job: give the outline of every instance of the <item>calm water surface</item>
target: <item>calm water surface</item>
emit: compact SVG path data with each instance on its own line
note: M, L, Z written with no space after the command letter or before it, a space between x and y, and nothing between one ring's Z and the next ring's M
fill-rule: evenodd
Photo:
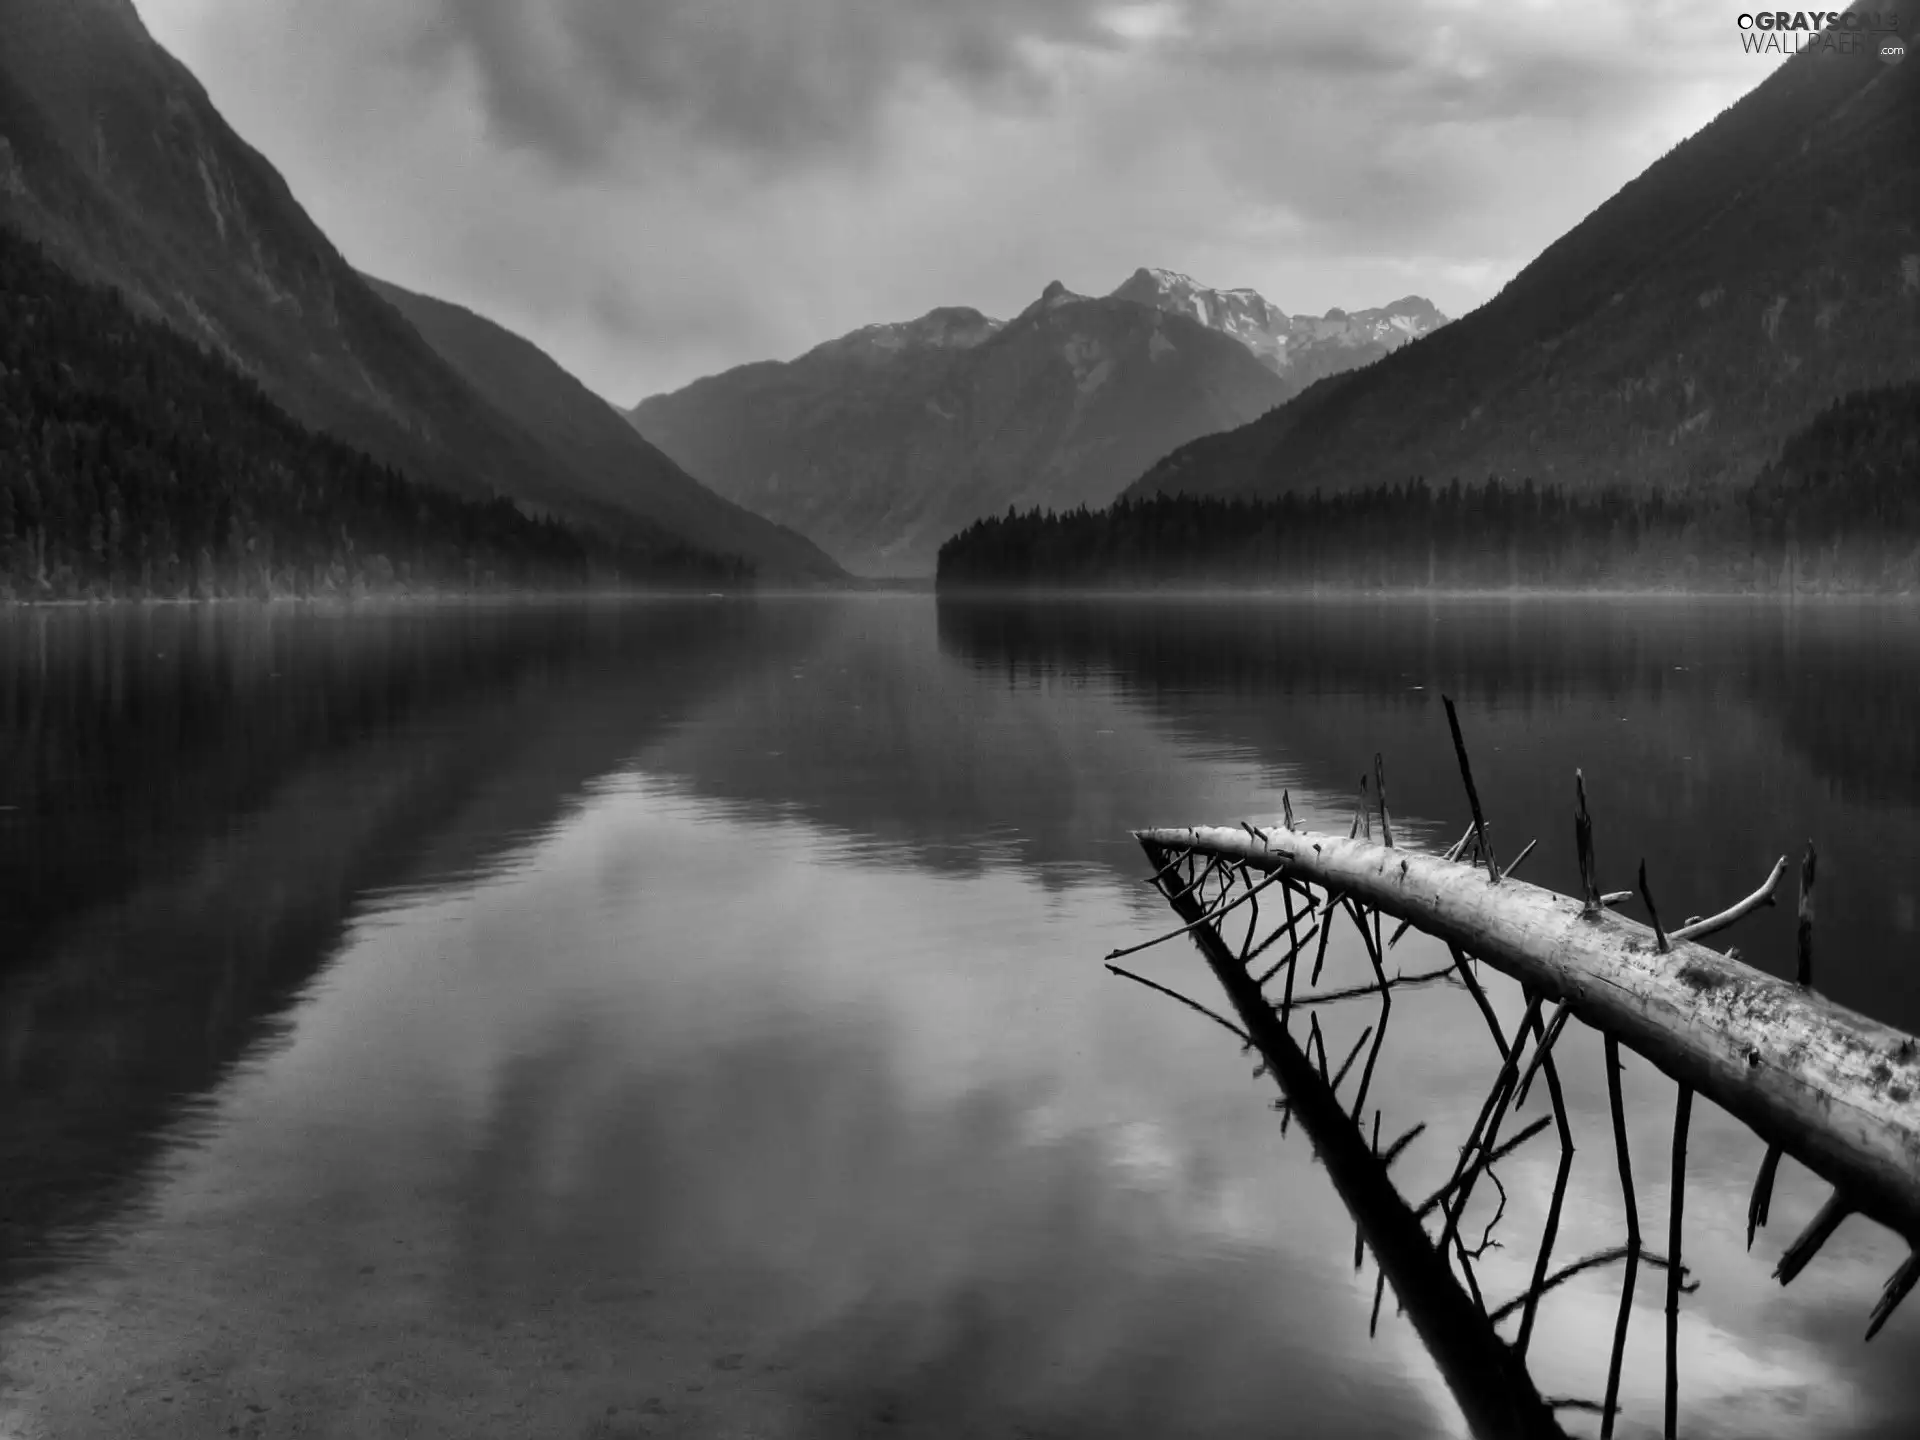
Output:
M1526 877L1572 890L1571 774L1585 768L1604 883L1624 889L1642 857L1668 923L1729 904L1812 836L1822 853L1817 982L1840 1001L1920 1031L1920 618L1904 609L1612 603L970 605L869 597L335 613L200 608L0 616L0 1436L1436 1436L1468 1433L1447 1383L1390 1297L1372 1339L1373 1263L1354 1269L1354 1224L1298 1129L1283 1140L1272 1087L1228 1035L1100 966L1104 952L1169 927L1128 827L1277 816L1284 789L1307 825L1345 831L1357 777L1383 751L1401 843L1445 846L1466 820L1439 695L1456 696L1502 852L1539 836ZM1901 1249L1855 1219L1789 1291L1767 1278L1780 1249L1825 1197L1790 1161L1751 1256L1742 1223L1760 1144L1709 1106L1695 1106L1685 1247L1699 1280L1680 1329L1682 1433L1701 1436L1910 1435L1920 1431L1920 1307L1862 1346L1867 1311ZM1393 1174L1409 1197L1438 1185L1494 1071L1486 1030L1460 992L1434 988L1397 1001L1373 1091L1388 1135L1428 1122ZM1597 1040L1576 1028L1561 1044L1578 1148L1558 1253L1570 1258L1622 1238ZM1542 1308L1530 1366L1546 1395L1598 1399L1620 1290L1616 1267L1558 1289ZM1558 1159L1549 1135L1511 1157L1482 1282L1496 1300L1524 1287ZM1672 1086L1631 1059L1626 1073L1642 1211L1664 1247ZM1662 1280L1641 1272L1619 1433L1659 1429ZM1726 937L1776 974L1791 966L1790 904ZM1168 945L1130 964L1212 1002L1193 951ZM1327 1007L1328 1046L1338 1060L1375 1016ZM1363 961L1341 938L1324 984L1351 983ZM1435 959L1417 936L1394 952L1409 972ZM1492 976L1509 1027L1520 1006Z

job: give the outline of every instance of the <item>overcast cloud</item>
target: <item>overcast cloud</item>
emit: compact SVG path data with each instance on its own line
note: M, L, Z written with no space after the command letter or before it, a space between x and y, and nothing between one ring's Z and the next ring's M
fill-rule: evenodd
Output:
M1527 260L1654 159L1760 80L1768 64L1739 49L1733 7L1477 0L1154 0L326 0L136 0L156 36L195 70L232 124L279 166L317 219L362 269L482 310L536 340L602 393L624 404L744 360L788 356L858 325L958 303L1011 314L1055 277L1084 292L1109 290L1141 263L1180 268L1213 285L1252 285L1291 312L1371 305L1417 291L1456 315L1485 300Z

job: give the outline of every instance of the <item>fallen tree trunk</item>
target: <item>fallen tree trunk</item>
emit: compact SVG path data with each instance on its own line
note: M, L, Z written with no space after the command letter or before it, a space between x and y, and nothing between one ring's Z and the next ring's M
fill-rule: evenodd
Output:
M1662 948L1655 930L1603 909L1588 910L1572 898L1447 859L1345 838L1279 829L1260 835L1245 829L1205 827L1138 831L1135 837L1170 852L1189 850L1270 872L1285 867L1292 880L1351 896L1478 957L1641 1055L1674 1079L1717 1103L1834 1185L1849 1205L1920 1245L1920 1043L1913 1037L1686 939Z

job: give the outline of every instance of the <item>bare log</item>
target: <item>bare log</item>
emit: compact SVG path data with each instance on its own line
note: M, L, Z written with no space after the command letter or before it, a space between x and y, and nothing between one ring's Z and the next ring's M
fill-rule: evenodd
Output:
M1583 915L1580 901L1514 879L1495 886L1481 873L1434 856L1300 832L1273 835L1261 843L1238 829L1204 828L1140 832L1157 846L1216 852L1264 870L1290 866L1296 880L1350 895L1479 957L1548 1001L1571 1004L1582 1017L1726 1110L1847 1194L1855 1209L1920 1242L1920 1060L1915 1038L1692 941L1678 941L1663 955L1650 929L1612 911Z

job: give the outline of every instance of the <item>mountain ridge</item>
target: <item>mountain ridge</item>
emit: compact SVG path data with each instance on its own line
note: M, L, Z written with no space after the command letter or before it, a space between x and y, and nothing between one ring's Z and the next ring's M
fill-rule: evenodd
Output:
M642 434L731 499L812 536L853 570L892 575L930 574L940 541L982 515L1013 507L1103 505L1142 468L1187 440L1252 419L1280 403L1320 371L1369 363L1446 321L1431 304L1415 296L1378 310L1291 318L1253 292L1208 292L1176 272L1142 269L1108 296L1080 294L1056 278L1010 320L999 320L964 305L939 307L913 319L868 325L816 345L791 361L755 361L641 401L627 414ZM1203 298L1232 294L1260 316L1269 353L1263 357L1246 330L1219 323L1228 310ZM1142 276L1183 282L1144 295Z
M438 488L473 498L510 497L524 509L652 546L683 542L660 517L648 473L576 471L485 399L355 272L304 209L273 165L225 123L196 77L151 38L128 0L0 0L0 220L43 246L79 279L110 284L137 308L219 352L298 420ZM769 541L762 522L741 514L720 551L777 571L789 540Z
M809 535L850 569L876 576L929 576L940 543L971 520L1009 506L1104 504L1143 466L1185 440L1251 418L1282 399L1285 383L1238 342L1187 317L1124 301L1076 295L1056 280L1016 317L1001 323L966 307L943 307L912 321L860 328L787 361L758 361L642 401L629 413L632 424L663 451L738 503Z
M840 569L808 539L730 503L696 481L625 422L621 414L530 341L473 309L412 291L368 274L364 281L413 326L427 343L491 404L527 430L544 448L579 472L645 475L652 492L651 519L701 548L723 553L746 537L778 578L811 582L838 579Z
M1350 312L1336 307L1320 316L1289 314L1252 288L1219 289L1203 285L1181 272L1143 265L1110 295L1174 313L1190 313L1202 323L1242 342L1297 391L1321 378L1369 363L1444 326L1449 319L1424 297L1410 294L1385 306Z

